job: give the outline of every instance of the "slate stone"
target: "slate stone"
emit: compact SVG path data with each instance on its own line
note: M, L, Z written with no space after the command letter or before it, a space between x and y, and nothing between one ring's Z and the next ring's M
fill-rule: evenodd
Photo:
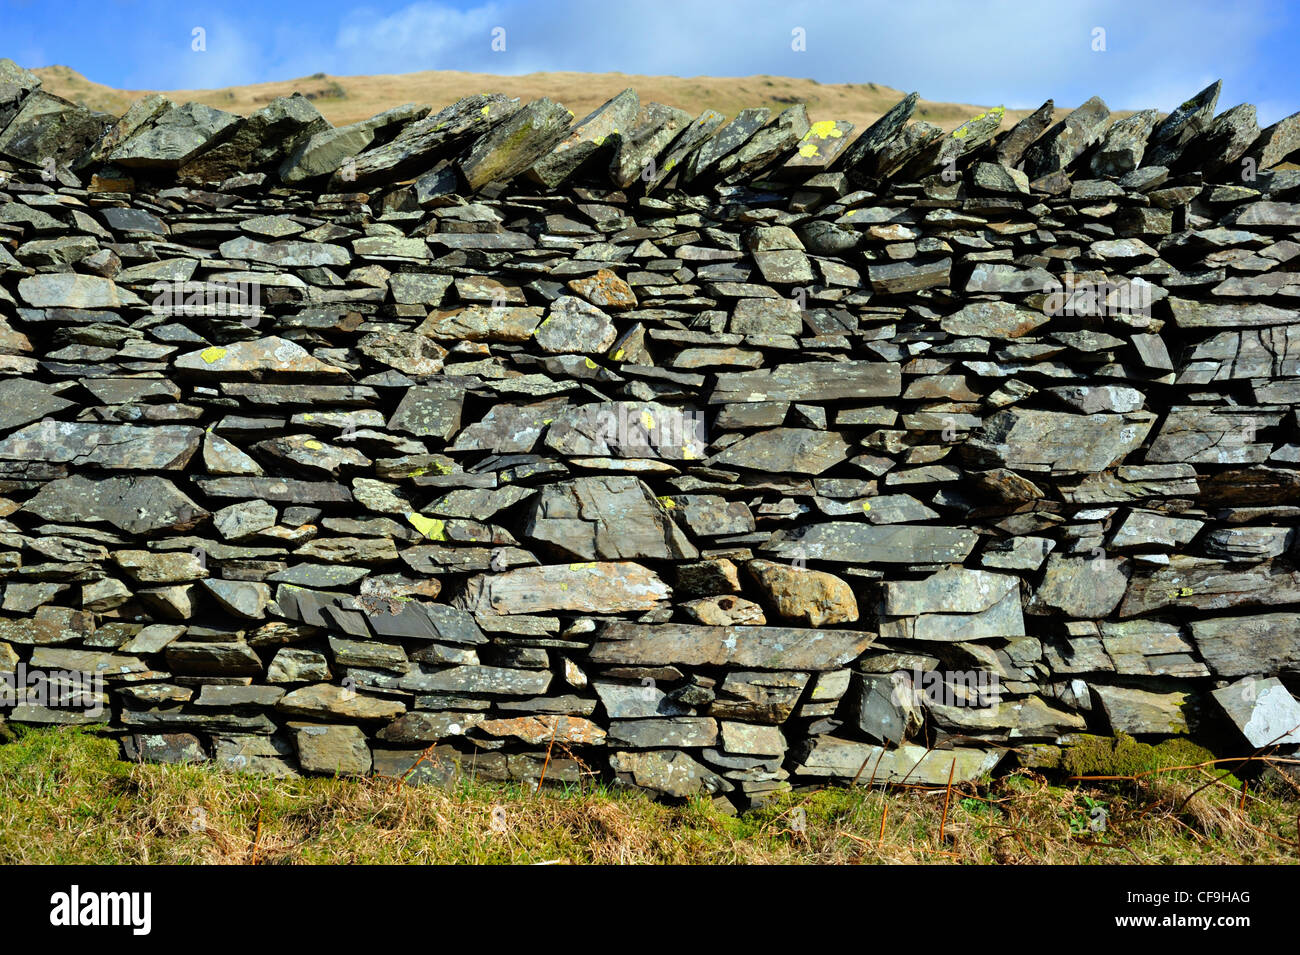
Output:
M594 353L606 350L613 344L617 332L610 317L599 308L573 296L561 296L552 303L547 317L536 327L533 338L542 350L549 353Z
M634 476L609 476L580 478L546 486L536 498L524 532L529 539L546 543L563 555L579 560L677 560L698 558L698 551L643 482Z
M18 294L28 305L39 308L97 309L115 309L134 300L134 296L119 289L112 280L97 276L66 273L27 276L18 282Z
M996 143L995 154L998 163L1009 168L1018 168L1025 152L1051 124L1055 109L1054 101L1049 99L1039 108L1022 119L1005 134L999 137Z
M1031 612L1042 612L1046 609L1053 609L1072 617L1095 619L1103 618L1111 614L1125 597L1130 569L1125 562L1099 555L1081 558L1052 553L1048 557L1042 581L1035 592L1033 601L1028 608Z
M671 596L671 590L653 571L633 562L591 562L517 569L498 574L478 575L468 580L458 606L473 613L505 614L538 613L564 610L590 613L652 610Z
M48 418L39 423L26 426L0 441L0 459L90 464L109 469L146 470L183 470L197 449L204 432L199 428L183 426L102 425L55 421Z
M786 472L800 474L820 474L846 458L849 454L846 442L837 433L793 428L779 428L760 432L739 441L711 459L713 464L764 472Z
M56 385L22 379L6 379L0 382L0 431L7 431L53 415L74 405L73 401L59 396L66 389Z
M32 92L39 89L42 81L36 74L20 66L10 59L0 57L0 127L7 125L16 114L24 98Z
M735 117L724 125L692 154L682 174L685 183L689 183L697 178L710 176L724 157L733 153L747 142L766 124L772 112L766 108L750 108L739 111Z
M1157 122L1158 114L1156 110L1142 110L1116 121L1106 132L1099 147L1090 160L1091 171L1098 176L1120 177L1141 166L1149 137Z
M611 746L634 749L664 747L677 747L690 748L712 746L719 740L718 722L710 718L681 716L650 719L610 720L608 741Z
M630 128L625 129L614 144L609 169L610 180L618 188L627 189L639 179L647 180L654 171L651 166L667 148L691 123L690 114L678 108L654 102L642 106Z
M371 754L365 736L358 727L345 725L308 725L297 728L295 737L298 760L304 772L331 775L364 775L370 771L372 765Z
M329 124L310 101L299 92L287 97L277 97L239 123L224 141L205 149L180 167L177 176L211 182L220 182L232 176L279 162L299 145L317 133L329 128Z
M1092 689L1097 698L1113 733L1125 733L1137 736L1154 734L1175 735L1187 732L1188 722L1184 707L1188 701L1186 694L1179 692L1161 693L1126 687L1093 685Z
M716 385L709 398L709 404L734 402L803 401L897 397L902 393L899 365L888 362L851 361L847 362L814 362L780 365L773 369L763 369L747 372L718 374Z
M915 785L945 786L949 780L967 782L976 780L993 770L1003 757L1001 751L964 748L932 750L912 744L904 744L894 749L827 736L816 736L795 747L795 775L854 780L861 784L874 782L882 784L906 782ZM870 767L868 772L861 772L863 766Z
M716 173L724 182L733 183L738 182L775 162L794 149L802 138L810 131L810 125L805 106L799 103L784 110L767 126L757 132L739 148L723 157L717 166Z
M435 113L407 124L387 143L364 151L348 166L333 173L330 182L332 188L344 190L385 178L395 182L471 137L482 134L515 114L520 108L519 101L497 93L479 93L464 98Z
M551 672L544 670L524 670L485 666L468 665L451 667L433 672L426 671L408 674L397 681L401 689L419 692L438 692L524 696L532 696L545 693L551 681Z
M1253 749L1260 749L1277 745L1292 745L1300 743L1300 704L1276 678L1260 679L1249 677L1211 692L1211 696Z
M1015 470L1072 473L1096 473L1119 463L1142 443L1155 420L1155 414L1148 413L1074 415L1057 412L1012 409L992 415L966 444L965 449L974 461L985 467L1006 467Z
M387 424L389 429L414 435L418 437L431 436L448 440L460 429L461 417L465 393L463 388L451 382L439 381L425 385L415 386L408 389Z
M569 129L573 114L562 106L545 98L531 102L474 142L466 156L459 161L459 168L472 192L476 192L490 182L507 180L527 169L557 146Z
M209 517L209 513L184 494L170 481L155 476L90 478L75 475L46 483L25 505L23 509L51 521L83 521L108 523L129 533L148 535L163 531L185 532Z
M215 145L232 133L242 120L237 116L194 101L167 110L126 139L107 156L108 161L125 168L176 169L203 151Z
M1192 637L1198 651L1215 675L1225 679L1278 671L1282 668L1293 669L1300 660L1300 635L1295 626L1294 616L1285 612L1210 618L1190 622Z
M1110 117L1110 110L1099 97L1093 97L1072 112L1050 129L1032 146L1027 149L1024 157L1025 171L1031 181L1064 169L1100 138Z
M575 124L571 131L530 168L529 177L552 189L566 179L584 163L600 152L611 153L617 148L617 142L632 128L640 106L635 90L627 88Z
M1203 130L1213 117L1221 88L1221 80L1214 83L1183 103L1161 121L1152 134L1148 149L1147 165L1168 166L1181 155L1182 147Z
M371 144L377 135L392 127L423 118L429 111L428 107L405 104L380 113L364 121L337 128L327 127L316 132L301 142L283 159L278 168L279 179L288 184L299 183L332 173Z
M603 627L589 657L593 662L646 665L705 665L749 667L759 669L797 669L814 671L832 669L854 658L874 640L876 634L864 631L767 627L713 627L678 624L642 625L611 622Z
M324 719L339 718L363 721L376 720L391 720L403 714L406 708L401 702L368 696L347 688L325 684L318 684L293 690L281 697L275 705L277 710L295 716Z
M842 165L849 177L856 182L872 180L881 174L880 155L887 145L900 135L911 117L919 100L919 93L913 91L888 110L853 143L845 154Z
M663 750L629 752L619 751L610 754L610 765L617 778L626 784L658 792L674 798L682 798L725 790L727 785L722 777L680 751Z
M112 116L80 106L40 89L32 88L22 99L20 107L0 133L0 155L33 166L44 167L47 160L53 160L57 165L64 166L76 160L98 140L112 121ZM28 81L20 79L16 84L20 89Z
M266 376L334 377L347 376L345 371L313 357L300 344L275 336L260 339L233 343L227 346L212 346L183 354L176 358L174 364L177 369L200 376L236 375L257 379Z
M891 295L914 292L929 288L949 285L952 260L946 258L928 263L916 264L909 262L894 263L869 266L867 270L872 290L883 295Z
M871 563L945 563L962 561L970 552L976 541L975 533L963 528L900 524L875 526L845 522L808 524L795 531L779 533L759 549L783 559L807 559L856 564Z
M1146 573L1135 576L1119 612L1126 617L1169 606L1188 607L1209 610L1290 603L1300 595L1300 572L1286 562L1264 562L1250 567L1239 567L1199 557L1177 555L1164 566L1156 566Z
M1300 149L1300 113L1294 113L1263 130L1247 154L1255 161L1257 169L1267 169L1279 164L1289 155Z

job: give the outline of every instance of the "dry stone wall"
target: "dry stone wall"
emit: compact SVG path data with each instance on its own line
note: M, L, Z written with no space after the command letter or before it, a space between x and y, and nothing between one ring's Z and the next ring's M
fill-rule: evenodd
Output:
M409 105L335 129L301 95L276 100L248 118L152 96L112 118L47 95L30 72L0 61L0 663L10 724L91 723L120 735L125 756L265 773L379 773L441 784L463 776L570 784L597 775L676 797L707 793L741 806L788 786L848 779L945 783L1024 763L1047 767L1080 734L1189 735L1227 755L1300 742L1300 586L1294 534L1300 503L1300 276L1300 117L1260 130L1249 105L1217 113L1217 83L1165 117L1149 110L1115 121L1096 98L1053 124L1051 103L1009 129L996 109L947 134L913 117L914 94L858 136L846 122L810 121L803 107L693 116L625 92L579 122L560 104L481 94L439 110Z

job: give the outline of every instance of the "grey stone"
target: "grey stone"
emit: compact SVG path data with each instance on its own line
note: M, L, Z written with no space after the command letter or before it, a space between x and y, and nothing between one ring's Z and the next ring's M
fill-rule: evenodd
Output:
M646 485L633 475L581 478L544 487L535 502L524 532L531 539L544 542L566 556L581 560L658 559L696 559L699 553Z
M124 140L107 158L112 163L129 168L176 169L232 133L241 121L239 117L203 104L192 102L168 110Z

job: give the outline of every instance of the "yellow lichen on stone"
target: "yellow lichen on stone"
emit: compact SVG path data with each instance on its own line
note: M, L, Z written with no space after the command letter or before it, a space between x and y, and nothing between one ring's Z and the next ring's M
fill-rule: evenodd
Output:
M799 153L801 157L810 158L816 156L819 152L817 145L812 143L808 143L799 148Z
M641 425L648 431L653 430L656 425L653 415L648 411L643 410L640 417Z
M837 122L833 120L817 121L811 124L808 134L803 138L807 139L814 137L821 139L834 138L839 138L843 136L843 132L838 126Z
M445 520L430 518L415 512L407 512L406 517L407 521L420 533L427 539L436 540L445 540Z
M304 442L304 447L309 450L322 450L324 446L320 441L314 440L308 440Z
M227 353L227 349L217 346L212 346L201 352L200 356L205 363L211 364L223 358Z
M595 369L598 367L595 362L589 358L584 359L586 367L590 369Z

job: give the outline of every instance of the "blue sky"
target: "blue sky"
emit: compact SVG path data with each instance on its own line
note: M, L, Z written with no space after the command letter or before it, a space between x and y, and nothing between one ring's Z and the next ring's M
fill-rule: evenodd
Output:
M64 64L103 84L130 89L204 88L292 78L318 72L343 75L453 69L505 74L550 70L736 76L762 73L812 78L822 82L875 82L920 93L930 99L1033 108L1049 96L1066 106L1100 94L1113 108L1171 108L1218 77L1225 81L1220 108L1253 101L1266 124L1300 109L1300 3L1280 0L904 0L827 3L792 0L461 0L359 4L342 0L275 0L256 3L154 0L0 0L0 53L29 67ZM191 50L194 27L206 30L206 52ZM492 31L504 27L506 50L492 51ZM791 49L795 29L804 30L806 50ZM1095 29L1105 30L1105 52L1093 50Z

